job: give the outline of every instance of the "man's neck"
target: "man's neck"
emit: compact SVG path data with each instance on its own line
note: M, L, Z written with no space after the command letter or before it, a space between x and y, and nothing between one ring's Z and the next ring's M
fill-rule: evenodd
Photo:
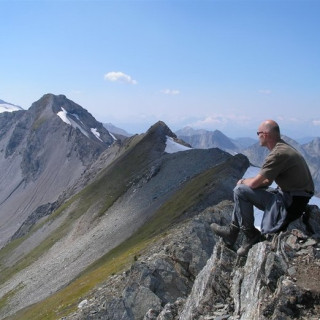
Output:
M272 140L268 141L266 147L267 145L267 148L271 151L280 140L280 139L276 140Z

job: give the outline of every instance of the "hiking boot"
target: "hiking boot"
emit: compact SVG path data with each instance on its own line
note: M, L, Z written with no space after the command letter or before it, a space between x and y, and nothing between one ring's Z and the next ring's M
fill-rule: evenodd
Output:
M240 256L245 256L249 253L248 252L253 245L261 241L261 234L259 230L253 227L254 228L247 229L243 229L243 231L245 235L245 240L241 246L237 251L237 254Z
M223 240L228 246L232 247L235 243L237 239L239 232L239 227L233 224L230 224L230 226L221 226L215 223L214 223L210 225L210 226L214 233L223 238Z

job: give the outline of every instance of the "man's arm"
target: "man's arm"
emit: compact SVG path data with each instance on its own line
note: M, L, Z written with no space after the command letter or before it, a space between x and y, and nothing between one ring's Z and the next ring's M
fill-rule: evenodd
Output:
M240 179L237 184L244 184L248 186L253 189L255 189L261 187L269 186L272 182L273 181L271 181L260 174L257 174L255 177L243 179Z

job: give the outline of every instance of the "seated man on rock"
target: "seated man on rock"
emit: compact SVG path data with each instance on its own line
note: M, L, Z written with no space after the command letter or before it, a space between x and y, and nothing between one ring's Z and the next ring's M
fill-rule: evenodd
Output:
M221 236L226 244L230 246L234 246L241 228L245 235L245 240L241 247L238 249L237 254L241 256L245 256L251 247L261 239L261 234L273 233L285 229L291 221L293 221L301 216L314 192L314 185L309 168L301 154L294 148L281 139L279 126L274 120L266 120L259 126L257 134L259 138L260 146L267 147L270 151L259 173L255 177L239 180L234 190L234 207L231 224L227 227L216 224L211 224L211 228L217 235ZM261 225L261 233L254 225L254 206L264 212ZM275 189L269 187L274 180L278 187Z

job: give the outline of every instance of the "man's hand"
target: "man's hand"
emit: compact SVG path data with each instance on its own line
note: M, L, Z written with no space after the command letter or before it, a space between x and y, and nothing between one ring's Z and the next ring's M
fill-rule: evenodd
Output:
M261 187L269 186L272 182L271 182L266 178L260 174L259 174L254 177L251 178L241 179L237 182L237 186L239 184L244 184L248 186L253 189L255 189Z

